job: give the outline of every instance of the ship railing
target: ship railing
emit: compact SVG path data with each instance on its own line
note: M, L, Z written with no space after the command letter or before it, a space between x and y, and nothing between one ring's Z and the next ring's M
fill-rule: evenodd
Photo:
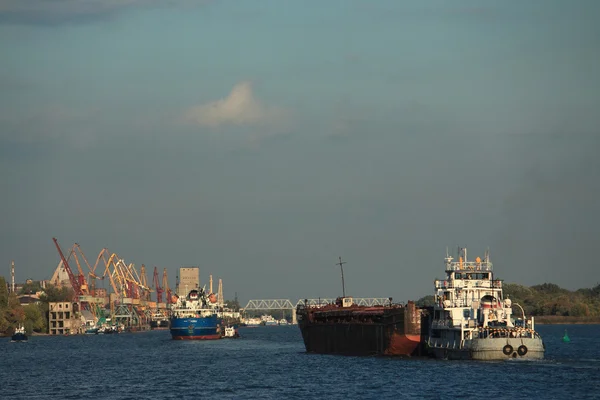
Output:
M446 271L460 271L464 270L479 271L485 271L490 272L493 270L493 266L491 262L462 262L462 263L454 261L446 264Z
M453 324L451 320L437 320L432 322L432 327L435 328L444 328L453 327Z
M455 283L454 281L444 280L436 280L434 285L436 289L456 289L479 288L502 288L502 280L491 280L493 281L485 280L460 280L459 279L460 283Z

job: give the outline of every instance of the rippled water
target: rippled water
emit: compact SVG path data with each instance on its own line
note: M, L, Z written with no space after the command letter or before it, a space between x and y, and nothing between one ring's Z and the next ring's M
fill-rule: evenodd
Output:
M111 335L60 337L31 337L28 343L11 343L9 338L0 338L0 399L240 399L303 399L316 398L339 399L390 399L413 398L439 399L454 398L534 398L555 399L578 398L600 398L600 325L537 325L547 347L546 360L535 362L514 361L498 362L451 361L376 357L350 357L306 354L297 326L279 327L240 328L242 338L217 341L172 341L168 331L157 331ZM566 327L572 343L562 343L561 339Z

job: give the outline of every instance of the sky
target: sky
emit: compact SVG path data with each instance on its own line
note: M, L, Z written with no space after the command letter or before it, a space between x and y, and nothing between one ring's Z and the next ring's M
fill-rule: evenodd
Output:
M389 297L402 302L432 294L434 278L442 278L446 248L466 247L473 258L489 248L497 279L529 286L549 282L574 291L600 283L597 249L600 242L600 59L600 2L593 0L368 0L237 0L0 0L0 265L0 274L9 277L11 260L15 261L16 281L49 279L60 259L52 240L55 236L65 251L76 242L93 261L103 247L146 270L167 268L172 287L179 267L200 266L202 283L222 278L225 299L297 299L339 296L342 291L338 256L344 260L345 293L357 297Z

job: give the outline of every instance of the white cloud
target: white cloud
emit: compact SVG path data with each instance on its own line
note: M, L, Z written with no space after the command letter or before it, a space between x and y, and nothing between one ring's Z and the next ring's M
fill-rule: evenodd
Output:
M287 120L288 112L280 108L266 106L253 96L252 86L250 82L243 82L236 84L228 96L223 99L191 107L183 114L183 121L192 125L215 127L222 125L279 125Z

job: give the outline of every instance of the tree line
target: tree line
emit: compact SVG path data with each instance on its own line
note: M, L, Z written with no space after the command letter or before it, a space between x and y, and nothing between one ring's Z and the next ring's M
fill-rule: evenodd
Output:
M67 301L73 296L69 291L52 287L46 289L45 293L40 296L40 302L25 305L21 305L18 298L17 293L8 293L8 286L4 277L0 276L0 335L11 335L19 325L23 325L28 335L34 332L43 333L47 332L47 323L48 303L51 301ZM20 294L29 293L29 288L21 289Z
M562 288L556 284L546 283L529 287L522 285L511 283L504 283L503 288L504 298L510 298L513 303L517 303L522 306L527 316L549 316L572 317L600 317L600 283L591 288L585 288L572 291ZM422 297L415 303L419 306L432 306L434 303L434 295L430 295Z

